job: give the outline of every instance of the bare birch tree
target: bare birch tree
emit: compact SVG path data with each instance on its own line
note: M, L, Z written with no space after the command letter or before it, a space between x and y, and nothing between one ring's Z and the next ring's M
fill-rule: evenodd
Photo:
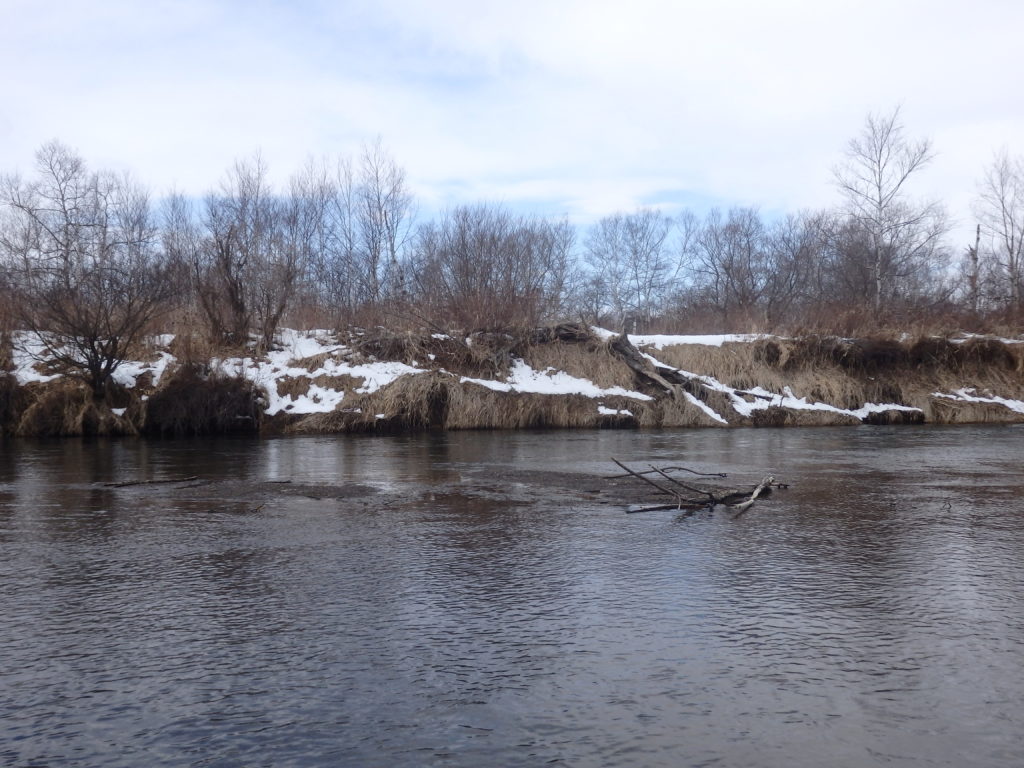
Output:
M865 248L851 251L850 258L861 258L864 275L863 298L877 312L898 296L916 287L913 279L935 274L944 258L941 241L948 228L945 215L940 205L934 202L920 203L909 198L908 182L934 158L929 140L912 141L905 137L897 108L887 115L869 114L860 133L848 143L844 163L834 169L835 182L846 200L845 212L864 236Z
M384 148L378 139L374 144L364 146L359 164L357 187L354 197L360 249L364 300L371 304L378 305L390 292L402 291L403 279L400 268L400 258L411 234L412 218L412 197L408 189L404 170Z

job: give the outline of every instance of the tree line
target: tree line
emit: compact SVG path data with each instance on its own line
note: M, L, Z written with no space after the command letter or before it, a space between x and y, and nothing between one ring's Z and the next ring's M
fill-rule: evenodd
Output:
M650 208L612 214L581 230L562 219L519 213L495 202L457 206L427 221L419 219L405 171L378 141L354 157L311 161L283 186L274 187L260 155L238 161L201 201L172 193L158 202L130 175L90 169L77 153L57 141L40 147L31 176L4 175L0 184L0 328L27 330L56 358L83 377L99 396L128 347L144 333L173 330L217 348L269 348L280 325L480 330L531 327L550 321L575 320L633 332L796 331L853 332L926 323L982 327L985 323L1018 324L1024 315L1024 159L1001 151L980 178L976 203L976 241L959 250L948 243L949 218L939 202L914 198L909 188L934 157L930 141L909 139L897 111L868 117L832 172L843 202L835 208L765 218L755 207L672 215Z

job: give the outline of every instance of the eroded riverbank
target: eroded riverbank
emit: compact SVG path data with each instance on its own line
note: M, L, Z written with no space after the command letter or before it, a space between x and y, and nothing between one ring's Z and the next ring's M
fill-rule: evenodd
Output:
M606 331L570 325L518 335L493 333L466 336L365 333L344 338L324 332L282 332L277 348L263 355L188 361L173 337L156 338L142 360L122 363L101 401L51 365L23 339L10 373L0 377L0 431L21 436L104 434L184 435L241 432L268 434L395 433L431 430L564 428L710 427L924 423L1024 422L1024 344L1018 340L976 337L852 340L820 337L720 336L618 336Z

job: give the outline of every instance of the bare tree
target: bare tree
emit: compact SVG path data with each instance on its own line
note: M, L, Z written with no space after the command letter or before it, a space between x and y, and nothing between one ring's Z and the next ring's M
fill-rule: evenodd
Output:
M351 161L347 158L340 158L334 163L323 160L309 162L292 181L294 191L299 186L310 210L311 238L303 287L305 298L318 304L338 323L352 316L359 304L360 281L356 223L355 188Z
M416 299L435 324L451 323L465 329L498 329L512 326L531 327L558 315L563 307L571 274L571 256L574 232L566 222L552 222L532 217L518 217L497 206L481 205L457 208L443 215L439 222L426 225L420 229L415 256Z
M260 348L265 349L270 346L279 323L293 295L315 227L315 207L301 182L294 183L290 198L280 198L269 186L266 167L258 155L250 161L238 161L228 174L219 191L207 197L200 246L194 253L193 269L199 302L214 339L234 345L242 345L248 342L250 332L255 329Z
M672 221L658 210L641 209L631 214L616 214L602 218L590 229L584 244L586 261L592 271L591 286L607 307L616 325L624 329L628 324L635 333L640 323L648 327L656 313L660 311L678 271L679 262L671 256L666 244Z
M354 198L362 264L361 271L363 294L367 302L378 305L389 292L402 291L403 279L400 268L400 258L411 234L412 216L412 198L406 183L404 170L385 149L379 139L374 144L364 146L359 165L357 187Z
M944 259L941 240L948 228L944 212L936 202L918 203L910 199L907 187L909 181L934 157L928 140L913 142L905 137L897 108L887 115L868 115L861 133L849 141L844 163L834 169L834 178L846 201L845 212L862 235L862 246L851 250L847 257L862 260L860 268L863 273L862 297L877 312L897 297L916 287L911 279L936 274Z
M1004 150L996 155L979 186L979 194L975 207L982 233L988 241L988 253L1000 277L1002 291L1001 302L1014 309L1022 309L1024 298L1024 158L1011 156Z
M36 177L27 181L13 175L2 179L2 200L8 211L0 237L0 247L11 270L12 291L18 318L47 357L87 383L96 399L105 399L109 381L137 339L166 306L174 290L162 255L156 248L158 240L146 192L127 176L89 170L78 155L57 141L44 145L36 154Z

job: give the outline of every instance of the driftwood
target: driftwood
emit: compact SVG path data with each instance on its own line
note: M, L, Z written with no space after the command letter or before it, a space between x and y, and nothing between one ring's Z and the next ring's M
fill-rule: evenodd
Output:
M624 470L625 474L612 476L614 478L634 477L654 489L659 497L668 497L666 502L635 509L627 509L627 513L635 513L668 509L695 511L701 509L710 509L723 504L735 510L734 520L750 509L756 499L767 495L776 487L789 487L784 484L776 483L773 475L766 475L754 488L720 488L680 481L672 472L683 471L703 476L727 477L726 473L702 473L683 467L656 467L652 465L648 469L637 472L613 457L612 461Z

